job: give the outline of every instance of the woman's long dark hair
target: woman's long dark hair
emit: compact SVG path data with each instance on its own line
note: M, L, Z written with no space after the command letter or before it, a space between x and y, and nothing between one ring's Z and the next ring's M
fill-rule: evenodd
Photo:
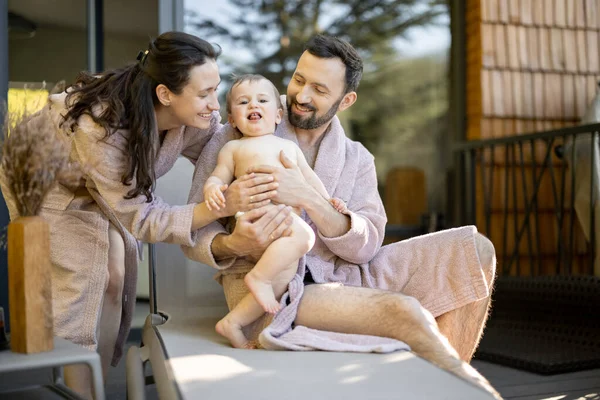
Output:
M136 185L125 197L129 199L142 194L146 196L149 203L152 199L152 193L155 183L155 160L159 145L159 136L155 122L154 108L158 101L155 88L160 84L167 86L173 93L178 94L188 82L190 69L195 66L202 65L208 60L216 60L221 52L209 43L195 36L180 32L166 32L150 42L148 50L136 63L123 68L107 71L99 75L93 75L84 72L80 73L73 85L69 87L67 98L68 111L63 122L69 121L71 132L76 128L78 118L83 115L87 115L106 130L107 136L119 129L126 129L130 131L128 146L130 157L128 169L122 179L123 184L130 185L135 175ZM96 116L99 109L104 110Z

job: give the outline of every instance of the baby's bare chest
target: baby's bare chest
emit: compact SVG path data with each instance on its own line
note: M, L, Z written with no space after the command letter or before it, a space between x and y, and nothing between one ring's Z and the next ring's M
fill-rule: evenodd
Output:
M280 154L282 150L294 163L297 163L297 157L296 146L293 142L283 141L257 141L250 140L246 141L242 141L234 153L235 175L238 176L244 174L249 167L257 165L263 165L282 166L280 159Z

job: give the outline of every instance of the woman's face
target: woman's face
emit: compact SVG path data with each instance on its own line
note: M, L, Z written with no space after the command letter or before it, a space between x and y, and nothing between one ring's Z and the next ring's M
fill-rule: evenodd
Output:
M178 124L203 129L210 127L211 113L220 109L217 93L217 88L220 82L220 77L218 67L215 60L208 60L203 64L190 68L189 81L179 94L172 94L170 107L172 115L178 120Z

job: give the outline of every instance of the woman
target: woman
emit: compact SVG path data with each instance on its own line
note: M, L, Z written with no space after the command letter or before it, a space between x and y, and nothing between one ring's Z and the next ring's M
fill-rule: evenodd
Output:
M33 118L45 118L56 130L57 135L70 142L71 160L83 165L85 173L76 188L59 185L48 195L40 214L50 223L54 325L54 334L100 353L105 378L111 359L114 366L119 361L130 327L135 298L137 271L137 241L193 245L192 232L216 219L266 204L274 188L274 184L262 185L260 191L269 191L262 202L247 202L246 188L267 182L265 177L244 176L227 192L227 208L210 212L203 203L171 207L153 194L156 179L166 173L181 154L195 163L203 147L219 126L217 90L220 80L216 59L220 51L202 39L181 32L168 32L151 41L147 51L138 55L138 63L93 76L82 72L75 84L62 93L50 96L48 105ZM72 388L91 399L91 381L87 367L65 367L65 381ZM17 215L13 199L3 190L13 220Z

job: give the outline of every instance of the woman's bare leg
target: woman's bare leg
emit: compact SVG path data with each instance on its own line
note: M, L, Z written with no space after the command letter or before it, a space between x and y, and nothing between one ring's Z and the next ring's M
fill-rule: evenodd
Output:
M64 367L64 376L65 384L71 389L86 399L93 400L92 381L92 377L91 372L85 364L68 365Z
M124 281L125 263L124 265L125 252L123 239L116 228L111 224L109 225L108 284L103 303L98 329L98 351L101 358L104 379L105 383L114 350L120 324L122 309L122 297ZM91 373L86 365L75 365L64 368L65 384L88 399L92 399L92 382Z
M125 248L123 239L115 227L111 224L109 230L109 254L108 267L109 277L107 289L104 298L101 317L99 325L98 350L100 354L104 377L106 379L114 351L120 325L122 310L122 300L124 284L125 264Z

